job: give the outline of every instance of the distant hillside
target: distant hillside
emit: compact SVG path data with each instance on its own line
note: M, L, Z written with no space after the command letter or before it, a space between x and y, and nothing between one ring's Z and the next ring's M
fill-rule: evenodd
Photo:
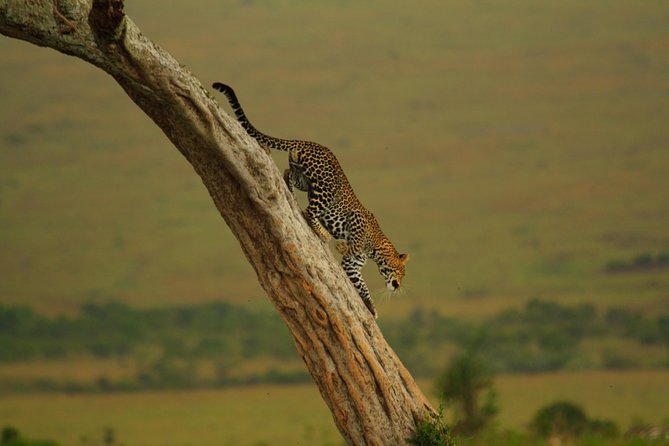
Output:
M272 0L251 2L199 0L157 9L151 1L128 2L128 14L141 28L207 84L221 79L235 86L251 120L267 134L321 141L335 151L361 199L375 214L397 246L412 253L404 294L389 299L381 292L376 297L381 318L402 318L418 305L462 318L481 319L536 297L567 303L589 302L597 306L623 305L649 311L667 308L668 267L611 272L611 265L647 255L655 258L669 251L669 142L667 5L661 2L563 2L539 5L529 0L506 2L448 2L433 1L387 5L373 2L293 2L281 8ZM0 301L23 304L52 313L74 313L83 302L116 299L146 308L223 300L258 307L268 306L252 272L193 171L150 120L141 114L112 80L83 62L3 37L0 44ZM372 289L383 286L372 266L366 273Z

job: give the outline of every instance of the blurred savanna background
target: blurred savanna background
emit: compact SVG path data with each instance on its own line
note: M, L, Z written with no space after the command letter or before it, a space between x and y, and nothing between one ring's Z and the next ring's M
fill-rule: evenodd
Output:
M125 11L145 34L193 72L207 89L215 80L233 85L253 124L273 136L318 141L334 150L362 202L374 213L399 250L411 252L404 293L388 295L373 264L364 269L380 315L378 323L392 346L437 407L459 363L479 371L479 423L462 430L461 444L525 444L640 445L669 443L669 4L663 1L420 0L411 2L328 0L202 0L166 2L127 0ZM0 44L0 423L5 444L111 445L340 445L344 443L283 326L257 282L253 271L189 164L109 76L80 60L2 36ZM455 391L445 406L445 420L458 427L466 418ZM548 407L567 409L541 429ZM577 426L566 421L575 412L588 423ZM281 171L287 163L284 152L274 156Z

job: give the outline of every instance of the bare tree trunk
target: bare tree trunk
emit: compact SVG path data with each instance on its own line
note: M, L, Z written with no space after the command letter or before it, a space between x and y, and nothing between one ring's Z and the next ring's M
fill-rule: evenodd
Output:
M124 13L122 0L0 0L0 33L81 58L109 73L141 109L155 122L190 163L207 188L218 210L239 241L261 284L290 330L299 352L331 411L336 424L348 443L356 445L402 445L415 430L418 421L435 414L411 376L385 341L375 322L331 253L306 224L295 201L288 191L273 161L217 104L194 76L163 50L146 38Z

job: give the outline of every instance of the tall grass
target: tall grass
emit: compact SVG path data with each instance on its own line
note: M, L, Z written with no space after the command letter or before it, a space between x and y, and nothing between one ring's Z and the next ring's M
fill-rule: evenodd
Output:
M149 2L132 2L127 11L145 32L190 68L207 85L219 79L234 85L254 124L273 135L317 140L333 148L363 202L372 210L397 246L413 253L406 283L411 292L380 307L387 317L406 313L417 301L470 317L539 296L566 301L616 302L652 310L662 305L669 278L665 269L621 276L601 274L609 262L647 252L667 252L668 153L667 109L664 104L667 40L663 20L668 8L662 2L575 2L539 5L527 0L488 3L426 2L389 5L371 2L249 2L200 0L157 9ZM48 311L72 311L89 298L113 297L149 305L177 303L187 294L193 303L222 298L235 302L266 305L253 273L192 171L155 126L130 103L111 79L83 63L8 39L2 39L0 126L0 272L0 294L5 302L30 302ZM381 283L374 268L366 272L372 289Z

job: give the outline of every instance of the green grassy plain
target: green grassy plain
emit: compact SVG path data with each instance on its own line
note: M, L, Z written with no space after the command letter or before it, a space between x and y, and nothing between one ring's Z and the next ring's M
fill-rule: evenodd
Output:
M145 33L184 64L207 86L218 80L233 85L255 126L272 135L320 141L335 151L359 196L400 250L412 252L403 294L389 298L377 291L380 318L403 318L418 304L464 319L479 320L537 297L567 304L587 302L603 307L624 306L654 314L669 309L669 273L666 268L629 273L607 274L606 265L615 260L629 261L639 255L669 252L669 90L669 7L666 2L610 0L545 2L527 0L386 2L241 0L172 2L167 5L138 0L126 3L126 11ZM6 304L27 304L50 314L73 313L87 300L120 299L134 306L149 307L223 300L262 308L269 305L238 245L218 215L199 179L155 125L131 103L111 78L79 60L3 37L0 45L0 300ZM339 437L314 386L263 387L189 392L99 395L10 395L0 399L0 421L15 424L29 435L76 444L81 435L94 436L110 425L127 445L246 444L339 444ZM541 404L566 396L583 404L592 416L612 418L625 426L633 415L657 422L669 411L666 372L586 373L499 377L500 425L520 429ZM94 376L101 364L58 364L58 376ZM373 266L365 271L371 290L383 287ZM275 155L281 170L286 157Z
M667 308L668 271L619 276L602 273L607 261L669 250L669 150L667 88L669 37L666 26L667 6L662 2L565 2L537 5L527 0L480 3L422 1L417 3L265 1L251 2L198 0L156 9L152 2L129 2L128 14L150 36L194 72L206 86L218 79L234 85L253 122L271 135L318 140L334 149L363 202L373 211L397 246L412 253L405 294L389 301L381 297L380 310L385 317L401 316L417 303L441 308L461 317L476 317L535 297L633 306L649 310ZM115 297L143 306L222 299L267 306L253 273L192 170L148 119L142 115L108 76L78 60L3 37L0 43L3 65L0 75L0 272L0 294L4 302L26 302L48 312L73 311L82 300ZM373 290L382 286L372 266L366 274Z
M0 418L37 438L51 438L69 446L78 444L82 436L99 441L106 427L113 427L118 443L139 446L232 445L275 445L342 444L341 439L314 385L295 386L257 386L224 390L94 395L52 395L48 394L13 396L3 399Z
M15 395L4 397L0 406L0 421L15 426L36 438L51 438L68 445L76 445L83 436L98 442L105 428L113 428L118 443L139 446L231 445L239 446L274 445L339 445L343 443L314 385L306 384L285 386L256 386L218 390L117 394L55 395L51 394ZM525 376L499 376L494 383L499 393L500 416L498 428L523 431L538 407L560 399L567 399L585 405L591 417L615 420L624 431L633 419L640 418L648 422L661 423L665 417L669 396L669 372L600 372L560 373ZM430 383L423 383L423 388L430 389Z

